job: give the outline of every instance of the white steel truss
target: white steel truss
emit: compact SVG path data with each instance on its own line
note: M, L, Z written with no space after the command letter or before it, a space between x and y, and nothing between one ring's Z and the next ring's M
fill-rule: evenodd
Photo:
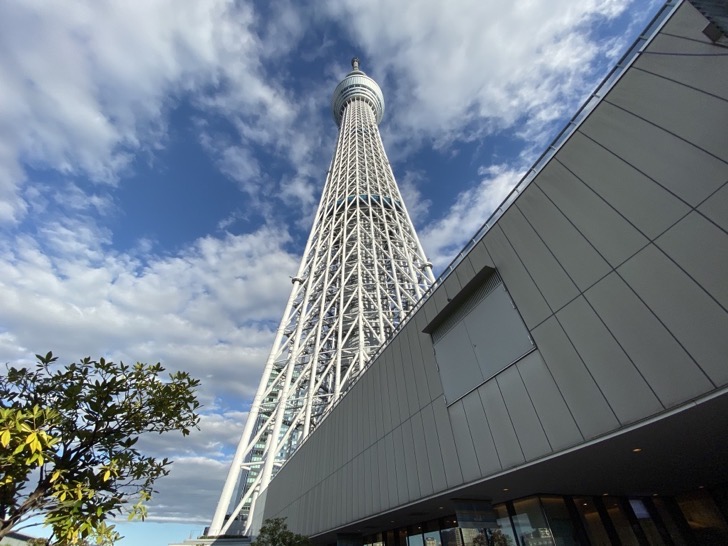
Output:
M342 394L346 392L364 368L369 358L389 337L434 280L432 273L404 204L385 153L378 128L384 109L383 97L378 85L358 68L358 59L353 59L353 69L337 87L332 100L333 115L340 128L336 148L309 239L289 298L213 519L208 535L248 534L254 513L263 509L256 505L259 492L264 490L278 469L313 430ZM237 489L237 503L231 508L231 501Z

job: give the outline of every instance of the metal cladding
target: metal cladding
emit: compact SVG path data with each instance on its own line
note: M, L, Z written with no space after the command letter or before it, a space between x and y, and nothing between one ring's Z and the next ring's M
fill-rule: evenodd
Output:
M358 69L358 59L353 59L353 69L335 89L332 105L335 119L340 128L336 148L313 226L298 271L292 278L293 287L225 485L209 532L211 536L240 533L247 534L256 519L263 515L263 494L274 475L364 371L371 357L389 339L435 279L405 207L385 152L378 128L385 106L380 86ZM229 511L234 492L239 491L236 507Z
M345 107L349 102L355 99L361 99L368 103L374 111L377 125L381 122L385 108L383 95L381 90L376 82L359 69L359 60L355 57L352 61L352 66L353 70L339 83L334 92L332 98L332 114L338 126L341 125L342 118Z

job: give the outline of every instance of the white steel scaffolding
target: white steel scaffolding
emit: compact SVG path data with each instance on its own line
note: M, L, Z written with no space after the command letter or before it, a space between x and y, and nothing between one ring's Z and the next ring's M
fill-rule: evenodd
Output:
M254 515L263 509L256 501L275 473L361 373L370 357L389 337L435 279L404 204L385 152L378 128L385 107L379 85L360 70L358 59L353 59L352 70L337 87L332 98L332 112L339 128L338 140L314 223L279 327L213 519L207 536L249 534Z

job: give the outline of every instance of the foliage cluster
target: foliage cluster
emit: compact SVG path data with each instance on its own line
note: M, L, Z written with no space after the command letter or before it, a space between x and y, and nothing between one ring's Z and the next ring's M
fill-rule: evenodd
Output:
M112 544L119 536L107 519L129 511L129 518L144 518L146 514L144 503L151 498L154 481L168 474L171 461L144 455L136 445L141 434L180 430L185 436L200 422L197 413L199 405L194 392L200 382L184 372L172 373L165 381L160 377L165 370L159 363L152 365L140 363L131 365L87 358L63 367L55 364L56 358L50 353L36 356L38 361L34 368L8 367L5 375L0 376L0 540L12 530L17 530L31 517L40 515L52 530L55 544L76 545L93 540L100 544Z
M259 533L255 540L252 542L251 546L311 546L311 542L308 537L293 532L289 530L285 521L286 518L272 518L266 520L261 528Z

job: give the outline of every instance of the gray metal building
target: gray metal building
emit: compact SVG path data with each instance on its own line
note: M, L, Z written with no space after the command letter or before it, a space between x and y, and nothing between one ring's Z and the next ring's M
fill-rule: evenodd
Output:
M719 16L710 21L697 10L701 2L668 4L632 51L486 225L346 395L278 473L265 494L265 518L285 516L291 529L311 536L315 542L422 546L473 544L728 544L728 159L728 42ZM703 2L708 10L726 9L723 2Z

